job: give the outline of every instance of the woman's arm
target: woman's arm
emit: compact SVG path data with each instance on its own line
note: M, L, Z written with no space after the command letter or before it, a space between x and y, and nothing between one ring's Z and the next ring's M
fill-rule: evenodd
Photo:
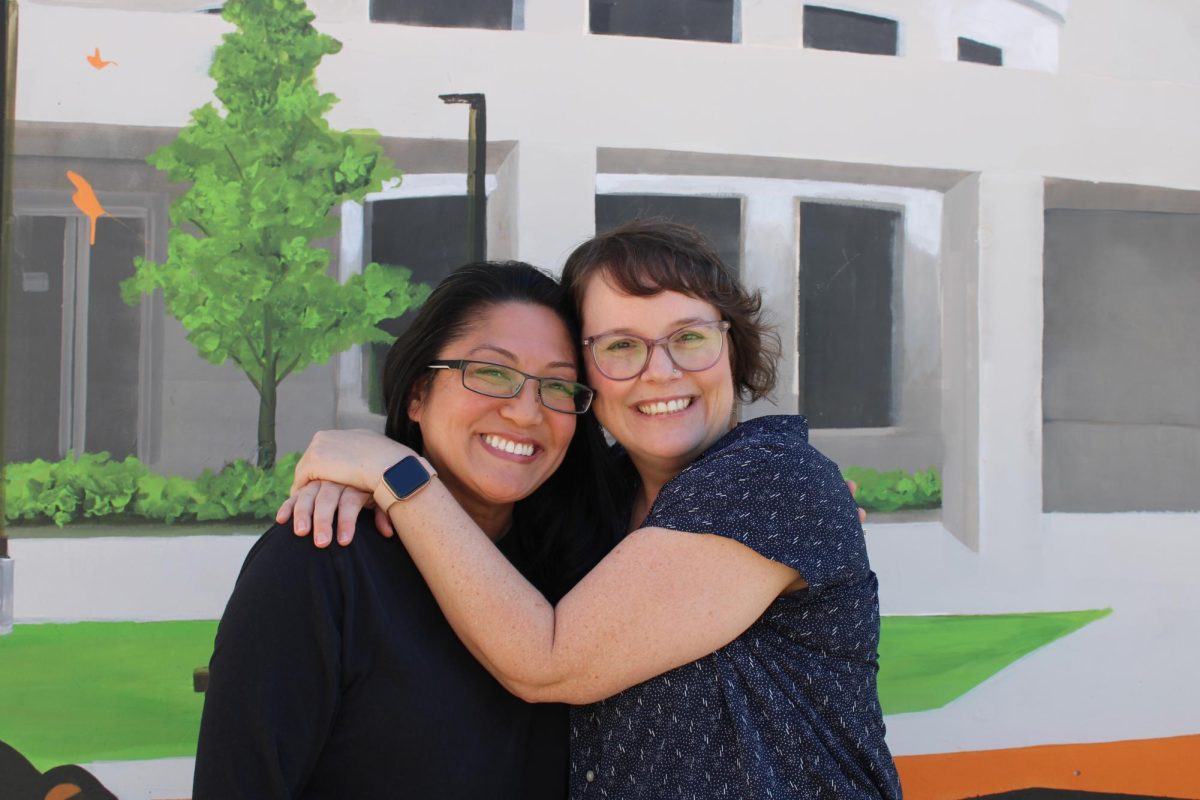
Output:
M721 536L688 534L662 529L641 529L628 536L555 607L551 604L509 563L436 478L424 490L388 509L392 522L457 634L486 668L513 693L529 701L592 702L717 650L748 628L781 593L804 586L796 570L762 556L749 547ZM400 445L371 433L334 431L319 433L296 469L297 486L320 478L372 491L388 466L412 452Z
M319 758L338 705L340 673L340 590L328 556L296 541L285 529L277 528L263 536L247 558L218 628L199 734L193 794L196 799L286 797L301 794Z

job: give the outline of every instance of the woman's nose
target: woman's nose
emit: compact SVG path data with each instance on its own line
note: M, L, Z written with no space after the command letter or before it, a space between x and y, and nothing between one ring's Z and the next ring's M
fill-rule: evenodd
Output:
M526 425L535 424L541 420L543 412L543 408L538 395L539 388L537 382L533 380L527 380L517 395L507 400L502 407L502 414L516 423Z
M652 380L669 380L677 375L677 369L669 354L665 345L657 343L649 355L649 361L642 377Z

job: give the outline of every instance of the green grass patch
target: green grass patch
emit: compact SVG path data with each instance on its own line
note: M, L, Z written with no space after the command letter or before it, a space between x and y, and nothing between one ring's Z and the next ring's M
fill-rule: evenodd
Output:
M0 739L12 745L43 771L58 764L194 756L203 697L192 689L192 670L208 663L217 624L214 620L148 623L93 623L18 625L10 635L0 637ZM1111 613L1105 609L1073 612L966 616L884 617L882 624L879 690L885 714L941 708L1024 655Z
M18 625L0 641L0 739L13 746L41 770L61 764L109 760L132 760L194 755L203 696L192 691L192 670L209 662L217 622L213 620L149 623L89 623Z
M939 708L967 692L1021 657L1111 613L1111 609L1082 611L960 616L905 616L885 617L882 621L880 652L879 695L886 714L921 711Z

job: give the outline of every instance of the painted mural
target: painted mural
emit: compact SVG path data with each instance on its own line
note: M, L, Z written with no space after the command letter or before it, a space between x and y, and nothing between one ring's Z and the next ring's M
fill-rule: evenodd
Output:
M1190 156L1200 124L1200 11L1190 1L872 0L826 3L665 0L235 0L210 4L181 0L8 0L5 99L3 528L0 537L0 780L34 797L187 797L212 635L244 556L286 493L297 453L321 427L381 427L380 356L436 282L475 251L558 269L574 243L631 218L656 214L699 226L764 298L787 347L777 396L740 414L806 413L819 446L857 483L884 615L878 688L907 798L1132 796L1200 799L1200 639L1193 634L1200 601L1191 573L1200 556L1200 372L1193 357L1200 345L1200 160ZM486 96L471 112L446 97Z

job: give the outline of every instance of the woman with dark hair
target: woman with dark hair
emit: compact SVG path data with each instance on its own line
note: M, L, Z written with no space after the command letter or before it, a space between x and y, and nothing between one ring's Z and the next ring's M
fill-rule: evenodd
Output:
M217 632L201 726L194 783L195 798L370 797L457 798L563 798L567 782L567 711L563 705L531 705L512 696L475 660L451 630L408 554L396 540L364 535L356 547L316 550L279 524L263 536L249 553ZM547 597L560 598L615 540L601 526L616 517L601 465L607 446L587 410L593 393L578 381L578 332L567 296L554 280L525 263L468 265L452 274L433 293L389 353L384 372L388 441L424 454L437 473L439 483L501 558ZM339 521L344 536L372 526L359 498L353 512ZM356 498L339 490L346 511Z
M597 392L593 412L619 445L620 472L626 477L622 521L628 535L557 604L511 567L411 450L381 437L339 431L319 433L296 468L297 513L309 513L310 481L326 479L375 494L459 637L488 670L516 695L532 701L573 703L570 784L572 798L899 798L901 788L887 747L877 694L878 596L853 498L834 464L809 445L804 417L763 417L735 424L735 400L765 396L774 383L777 342L759 318L760 298L747 293L702 235L684 226L649 221L632 223L588 241L569 256L562 279L580 308L589 385ZM425 488L410 494L396 469L406 464L422 475Z

